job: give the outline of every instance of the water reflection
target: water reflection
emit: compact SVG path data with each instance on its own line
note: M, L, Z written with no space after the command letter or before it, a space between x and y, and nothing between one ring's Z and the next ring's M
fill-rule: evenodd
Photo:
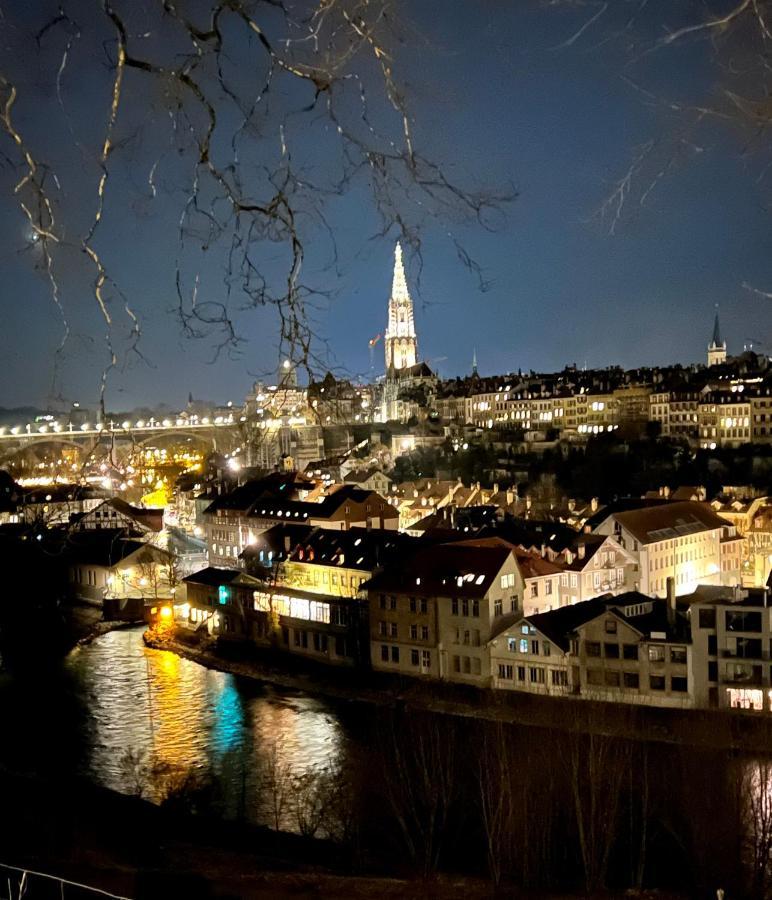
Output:
M225 809L240 809L253 819L264 821L260 806L260 779L268 756L275 755L282 769L295 773L339 763L344 749L344 730L333 708L322 700L299 694L280 691L205 668L171 653L146 648L139 630L114 631L71 653L66 664L76 680L87 712L86 733L87 751L81 767L97 782L125 793L137 789L127 771L127 752L142 761L179 770L195 770L216 775L223 789ZM158 798L151 783L148 795Z

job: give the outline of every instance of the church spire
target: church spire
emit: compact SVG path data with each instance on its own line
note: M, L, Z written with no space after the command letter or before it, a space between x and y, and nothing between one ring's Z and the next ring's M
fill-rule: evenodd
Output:
M413 306L406 280L401 244L397 242L396 246L391 295L388 310L388 323L384 343L386 371L408 368L417 364L417 340L414 322Z
M476 347L473 348L472 367L472 375L473 377L478 375L478 368L476 351Z
M712 343L712 347L718 347L722 346L720 331L718 308L717 304L716 309L713 332Z
M707 361L708 367L721 364L725 362L727 357L726 344L721 338L718 309L718 304L716 304L716 310L711 343L709 344L707 354Z

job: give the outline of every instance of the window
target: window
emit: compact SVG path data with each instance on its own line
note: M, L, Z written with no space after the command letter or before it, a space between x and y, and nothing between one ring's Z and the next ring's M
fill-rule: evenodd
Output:
M606 619L605 622L605 634L617 634L617 624L616 620L612 619Z
M707 650L708 654L713 655L717 655L717 635L708 635Z
M416 668L419 664L419 651L415 649L411 649L411 664Z
M687 654L686 647L671 647L670 652L670 662L676 664L686 664L687 660Z
M328 648L328 638L326 634L318 632L313 632L313 637L314 649L318 652L326 653Z
M708 664L708 682L717 682L718 680L717 661L709 661Z
M409 600L409 608L411 613L415 613L417 609L416 598L414 597L410 597Z
M498 668L499 678L507 680L513 680L514 673L512 665L500 664Z
M507 648L509 652L517 652L517 639L510 637L507 640Z
M421 641L429 641L429 626L421 626Z
M418 626L412 623L409 627L410 640L417 640L418 636Z
M391 659L392 663L399 663L399 647L395 646L391 646Z
M397 638L398 634L398 627L396 622L389 622L389 633L392 638Z
M599 642L585 642L586 655L589 657L601 657L601 646Z
M534 598L538 597L538 582L532 582L530 586L530 598Z
M457 616L459 612L458 598L453 597L451 601L451 611L452 615Z
M725 614L726 631L761 632L761 612L737 610L727 610Z
M530 645L531 653L534 655L539 655L539 640L532 640Z
M528 653L529 644L527 639L519 639L519 652L524 654Z
M379 629L379 633L382 637L387 635L387 624L385 621L381 621L378 623Z
M397 608L397 597L393 595L391 596L390 597L390 609L392 610L396 610Z
M605 658L610 659L619 659L620 654L619 649L619 644L615 643L607 642L604 645L604 654Z
M460 657L454 654L453 658L453 671L459 674L460 670Z
M543 655L546 656L550 656L551 654L551 646L549 642L545 641L544 640L542 649L543 651Z
M524 682L526 675L526 670L525 666L517 666L517 677L518 681Z
M649 646L648 651L648 657L650 662L659 663L665 661L665 648L660 645L655 645L653 646Z
M498 599L494 601L494 616L501 616L503 611L502 600Z
M665 677L660 675L649 675L649 681L651 690L662 691L665 689Z
M620 681L620 675L619 671L615 670L604 670L604 682L606 686L613 687L619 687Z
M673 676L671 679L671 690L674 692L684 693L688 691L688 678L681 676Z
M567 673L565 670L553 669L551 671L551 681L553 686L563 687L567 686Z
M426 669L430 668L431 664L431 652L428 650L422 650L421 652L422 668ZM479 660L477 660L478 664L479 667Z
M472 600L472 617L479 617L479 600Z
M547 595L551 595L553 592L553 581L554 580L550 579L545 582L545 591Z
M639 685L639 677L638 673L630 672L623 672L623 686L626 688L631 688L638 689Z
M603 670L599 669L587 669L587 685L600 686L604 684L604 679Z
M625 643L623 646L623 658L626 660L638 660L638 645L636 644Z
M462 615L465 617L469 615L469 601L466 599L462 599Z
M538 667L529 667L529 679L531 683L541 684L545 684L545 669Z
M389 661L389 649L387 645L381 645L381 659L384 663Z
M578 578L576 573L571 573L570 576L570 585L572 588L576 588L578 583Z
M428 610L428 602L426 598L420 598L419 603L419 612L422 614L427 614Z

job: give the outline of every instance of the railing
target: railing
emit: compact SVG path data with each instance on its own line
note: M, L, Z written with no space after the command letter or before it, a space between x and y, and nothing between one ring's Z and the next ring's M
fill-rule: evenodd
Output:
M87 896L113 898L113 900L131 900L131 898L77 882L58 876L39 872L26 868L18 867L0 862L0 879L4 882L3 887L9 890L8 900L20 900L26 896L38 896L33 885L48 882L58 885L58 896L65 899L67 896L84 897L84 891ZM68 893L67 888L73 888Z

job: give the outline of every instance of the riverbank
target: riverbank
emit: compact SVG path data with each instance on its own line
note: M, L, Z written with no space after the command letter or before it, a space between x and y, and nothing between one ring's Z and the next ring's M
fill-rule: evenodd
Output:
M504 722L516 725L606 735L703 749L766 753L772 745L772 723L765 717L733 710L681 710L594 701L575 698L500 691L399 677L377 672L337 668L251 645L197 640L192 635L168 633L163 637L149 630L144 636L147 646L172 652L205 666L238 676L336 700Z
M326 842L249 825L175 813L135 797L124 796L79 779L51 781L0 769L0 793L3 798L3 814L0 818L0 873L4 879L10 874L1 864L52 875L131 898L179 897L198 898L274 898L314 896L385 897L489 897L490 885L482 879L441 877L427 884L354 871L346 850Z

